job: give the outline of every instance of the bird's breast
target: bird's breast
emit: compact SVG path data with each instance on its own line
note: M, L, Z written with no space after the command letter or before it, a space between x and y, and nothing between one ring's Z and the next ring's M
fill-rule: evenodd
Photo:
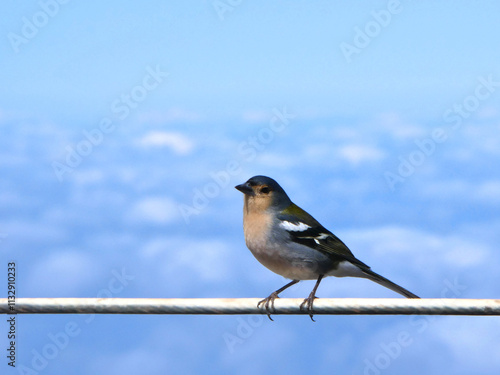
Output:
M276 232L272 232L272 223L268 222L265 214L259 220L245 221L244 228L246 245L258 261L267 268L276 273L288 279L303 280L317 279L319 274L324 274L333 266L330 260L315 250L302 245L291 243L288 238L281 238ZM287 235L287 232L278 232Z

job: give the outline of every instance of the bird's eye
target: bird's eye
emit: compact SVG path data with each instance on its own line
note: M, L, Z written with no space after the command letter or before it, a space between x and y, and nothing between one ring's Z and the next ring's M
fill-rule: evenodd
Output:
M264 194L268 194L270 192L270 188L268 186L264 186L260 189L260 193Z

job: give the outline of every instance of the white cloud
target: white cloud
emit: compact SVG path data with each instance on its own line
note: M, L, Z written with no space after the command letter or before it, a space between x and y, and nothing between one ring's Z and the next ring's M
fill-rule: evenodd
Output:
M447 349L451 351L454 358L451 362L455 368L450 368L450 373L456 373L460 371L464 373L490 373L497 372L500 367L500 351L498 343L498 333L500 329L500 323L497 317L474 317L462 318L463 320L467 319L467 324L457 324L457 318L452 318L448 317L443 319L438 323L433 324L432 330L437 337L441 340Z
M291 154L285 155L286 154L267 152L258 154L256 162L263 166L265 168L269 168L278 167L281 169L286 169L298 164L295 156L294 158Z
M35 243L49 242L52 243L62 240L64 240L67 235L66 230L67 228L52 225L52 223L44 221L42 222L17 219L13 219L8 221L0 221L0 233L6 233L11 238L15 238L19 241L31 241ZM18 207L23 207L23 205L19 205Z
M396 139L403 140L420 137L426 134L427 130L423 127L409 123L403 119L401 117L399 114L390 112L391 113L384 113L379 115L375 120L376 125L378 129L384 133L388 133Z
M191 241L183 244L184 248L179 246L174 258L174 263L176 267L185 268L192 268L194 273L198 275L201 279L212 280L226 280L230 275L231 262L232 260L229 254L229 249L226 243L218 240L205 240L201 241Z
M477 112L477 114L478 118L482 119L486 119L495 118L499 116L499 112L497 107L489 106L485 106L487 107L480 108Z
M455 180L434 180L424 184L420 190L420 194L424 197L430 197L434 199L438 198L439 199L462 199L465 197L470 196L470 185L467 181L463 180L453 179Z
M351 144L349 145L341 146L338 151L339 156L346 160L350 163L356 165L362 162L369 161L377 161L383 159L385 156L384 152L377 148L371 146L355 144Z
M85 169L81 170L79 169L75 169L72 177L77 184L85 185L88 184L98 184L103 182L104 178L104 174L103 170L99 169Z
M465 375L473 373L484 374L496 374L500 365L500 352L498 344L498 330L500 326L497 317L472 317L414 316L393 317L390 324L373 326L371 334L363 338L363 342L358 349L362 354L362 360L356 373L374 374L379 373L388 373L395 374L404 373L422 358L428 356L427 361L416 373L441 373L442 371L432 372L433 368L446 368L445 373ZM368 363L385 365L371 369L366 365ZM398 338L404 333L406 345L402 345ZM382 361L380 357L387 357L388 361ZM428 355L432 352L439 355Z
M176 122L197 122L201 120L202 116L198 113L179 108L171 108L165 111L152 111L140 114L138 117L139 121L143 123L158 124L162 124Z
M483 202L493 204L500 204L500 180L494 180L492 181L484 182L478 186L474 194L475 198Z
M127 214L127 219L136 222L148 222L158 224L164 224L172 221L179 216L177 206L174 201L166 197L156 197L152 196L143 199L134 204L134 205Z
M158 131L151 131L143 136L139 142L141 146L146 147L166 147L171 149L175 153L180 155L184 155L188 154L193 150L194 146L194 142L190 139L184 135L179 133L174 132Z
M254 124L258 123L269 122L272 117L274 116L271 111L257 110L248 110L243 112L242 117L242 118L245 123Z
M483 182L462 180L458 180L450 180L431 182L425 184L420 191L423 196L428 197L437 198L445 200L454 200L459 199L462 201L467 201L477 203L498 205L500 202L500 180L491 180Z
M439 294L442 289L441 281L451 277L461 277L468 275L468 290L473 290L473 283L480 283L491 261L495 256L489 245L480 241L475 237L457 234L438 234L410 228L395 226L348 232L344 239L357 258L373 267L374 271L378 272L396 282L400 281L405 286L418 285L422 289ZM385 274L384 268L390 270L390 274ZM405 279L412 280L410 284L404 282Z
M155 258L167 252L171 244L171 239L168 237L157 237L147 242L141 249L141 254L146 258Z
M192 288L191 282L198 284L200 281L213 282L219 282L229 279L234 276L232 269L236 268L235 262L235 258L231 252L227 243L221 240L215 239L192 240L186 237L179 237L175 238L169 237L158 237L152 239L141 247L140 252L142 259L149 259L158 269L158 273L162 275L170 282L181 279L186 279L183 288ZM192 277L186 278L188 275L192 275ZM182 287L176 286L179 290Z

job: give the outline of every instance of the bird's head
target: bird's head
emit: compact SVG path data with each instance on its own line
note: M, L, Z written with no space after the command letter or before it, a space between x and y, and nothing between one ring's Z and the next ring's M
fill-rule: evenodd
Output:
M245 204L259 209L264 210L270 207L281 209L288 207L291 203L289 198L281 186L272 178L264 176L254 176L244 183L234 187L245 195Z

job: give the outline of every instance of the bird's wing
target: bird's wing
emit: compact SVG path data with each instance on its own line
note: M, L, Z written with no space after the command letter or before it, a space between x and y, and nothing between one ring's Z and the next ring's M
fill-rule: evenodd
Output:
M333 257L337 257L350 262L363 269L370 269L370 267L358 260L344 243L336 236L325 228L316 220L311 215L294 205L281 213L278 217L281 228L287 231L292 241L315 249Z

